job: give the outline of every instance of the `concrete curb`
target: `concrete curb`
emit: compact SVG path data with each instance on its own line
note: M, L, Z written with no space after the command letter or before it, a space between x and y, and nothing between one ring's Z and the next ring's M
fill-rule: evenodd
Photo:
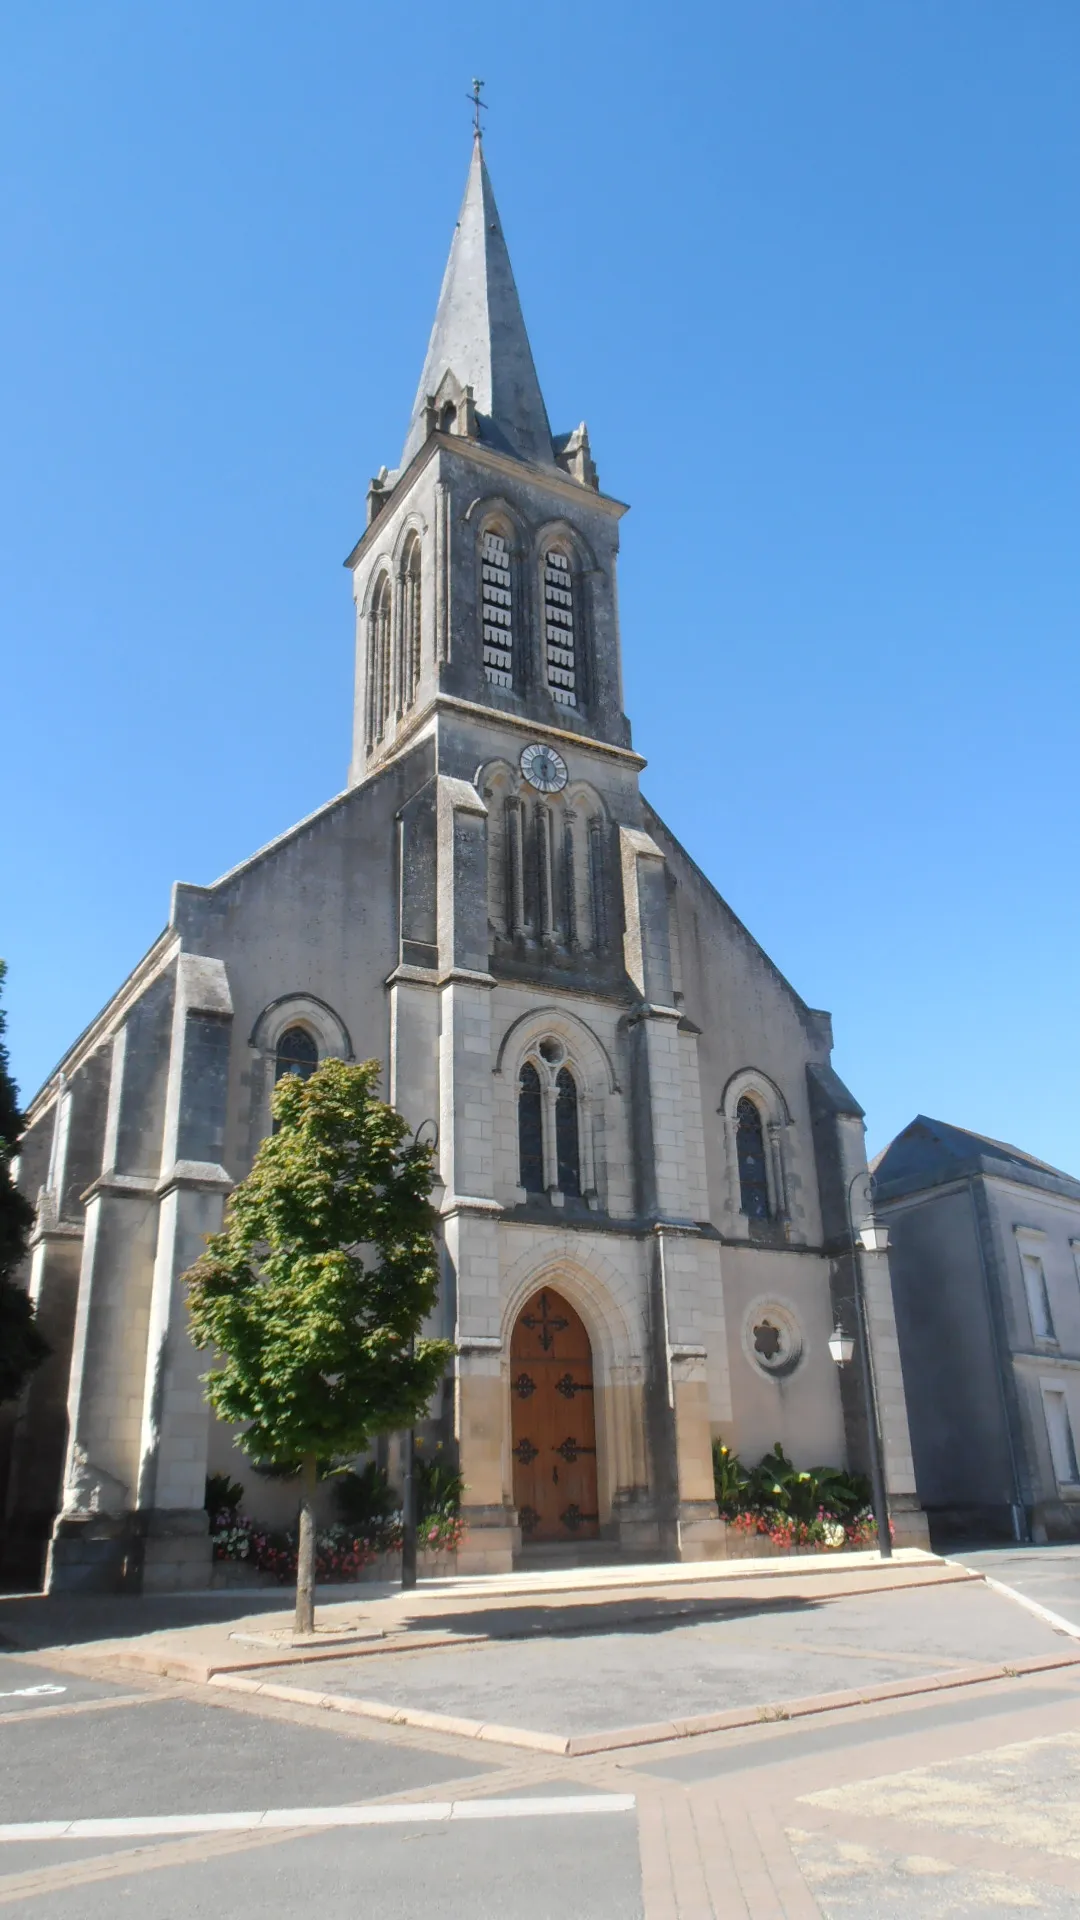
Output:
M981 1665L876 1686L728 1710L714 1714L572 1736L504 1726L346 1696L319 1693L311 1689L254 1680L240 1674L220 1672L210 1676L209 1684L235 1691L467 1739L573 1757L662 1743L677 1739L803 1717L987 1683L1060 1668L1080 1666L1079 1653L1037 1657L1003 1665Z

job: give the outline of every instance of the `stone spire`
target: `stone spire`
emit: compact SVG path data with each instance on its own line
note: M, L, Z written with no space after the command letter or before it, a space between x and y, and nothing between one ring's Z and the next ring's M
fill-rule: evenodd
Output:
M432 419L428 404L437 398L448 373L453 377L444 390L470 389L478 440L528 461L550 467L555 464L551 433L479 134L477 134L464 197L440 293L439 302L402 457L404 468L425 441Z

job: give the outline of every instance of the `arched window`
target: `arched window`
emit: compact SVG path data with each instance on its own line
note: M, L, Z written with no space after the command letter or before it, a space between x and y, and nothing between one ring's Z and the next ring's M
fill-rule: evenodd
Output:
M277 1045L275 1061L275 1083L287 1074L292 1074L304 1079L309 1078L318 1065L318 1048L315 1040L305 1028L292 1025L281 1036Z
M391 593L389 576L383 573L375 589L369 614L368 637L367 742L369 746L382 739L390 709L391 636Z
M567 554L552 548L545 555L544 578L546 681L553 700L572 709L578 702L572 572Z
M519 1100L518 1105L520 1184L527 1193L543 1193L545 1189L543 1139L543 1102L540 1078L534 1065L527 1061L521 1068L519 1080Z
M403 558L402 581L403 602L401 628L401 644L402 654L399 677L399 702L402 711L408 709L414 701L421 668L421 547L419 537L414 533L410 538Z
M507 541L501 533L489 529L482 535L481 550L483 655L485 675L489 683L508 688L513 687L513 622L511 558Z
M744 1095L738 1102L736 1113L736 1140L742 1211L749 1219L767 1220L771 1212L767 1172L765 1139L761 1114L754 1101Z
M573 1077L568 1068L562 1067L558 1073L556 1080L555 1125L558 1187L564 1194L577 1197L581 1193L577 1088Z

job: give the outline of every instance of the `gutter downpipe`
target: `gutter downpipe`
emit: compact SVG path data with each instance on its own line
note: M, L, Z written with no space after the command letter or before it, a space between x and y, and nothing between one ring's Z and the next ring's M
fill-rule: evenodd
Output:
M975 1175L969 1174L966 1184L971 1206L992 1347L996 1366L997 1381L1013 1486L1012 1521L1014 1538L1018 1545L1030 1542L1030 1533L1027 1521L1026 1504L1023 1500L1011 1405L1006 1387L997 1310L982 1237L980 1214L975 1192Z

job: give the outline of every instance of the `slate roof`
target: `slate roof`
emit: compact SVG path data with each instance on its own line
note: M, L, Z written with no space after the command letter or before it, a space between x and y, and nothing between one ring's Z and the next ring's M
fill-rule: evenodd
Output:
M480 440L507 453L547 467L555 465L551 431L480 139L476 137L465 192L441 288L436 315L413 408L401 463L404 469L425 441L424 406L449 369L462 386L473 387Z
M919 1114L871 1163L879 1199L889 1199L977 1174L1004 1178L1080 1200L1080 1180L1005 1142Z

